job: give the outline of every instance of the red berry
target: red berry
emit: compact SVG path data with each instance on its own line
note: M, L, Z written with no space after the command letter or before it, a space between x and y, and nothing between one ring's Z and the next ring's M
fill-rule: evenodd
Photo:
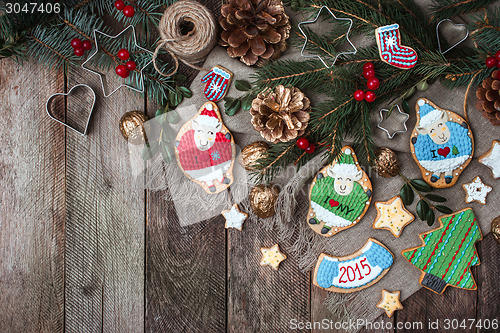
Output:
M495 57L487 57L485 61L485 63L488 68L492 68L495 67L496 63L496 61Z
M74 54L79 57L83 56L85 51L83 50L85 49L79 48L75 48L74 50Z
M310 154L314 153L315 149L315 145L314 144L310 144L305 150L306 152Z
M496 67L500 69L500 61L497 61L496 63Z
M306 138L302 137L302 138L297 139L296 143L299 148L304 150L308 148L309 146L309 142Z
M375 90L379 88L380 84L379 80L375 77L368 79L367 84L368 89L373 90Z
M83 48L82 47L82 41L78 38L73 38L71 41L71 46L75 49Z
M82 46L84 50L90 50L92 48L92 44L90 40L86 40L82 42Z
M128 5L123 8L123 12L124 16L129 17L130 17L134 16L135 12L134 8L132 6Z
M366 78L364 79L369 79L375 77L375 70L373 69L368 69L363 71L363 76Z
M117 75L118 75L123 78L125 78L129 76L129 72L125 66L126 65L118 65L115 70Z
M122 10L124 9L125 5L124 1L120 0L116 0L114 4L115 8L121 11Z
M358 91L355 91L353 97L354 95L354 99L358 101L362 101L365 97L365 95L364 91L360 90L356 90Z
M495 57L497 61L500 61L500 50L495 53Z
M363 66L363 71L365 71L369 69L374 69L374 67L373 63L369 62L366 62Z
M371 103L372 102L376 99L376 94L371 91L367 91L365 95L365 99L366 101Z
M130 58L130 54L128 50L126 49L122 49L118 51L118 55L117 53L119 59L124 60L128 60Z
M127 61L125 65L128 70L131 71L135 70L137 66L135 62L131 60L130 60L128 61Z

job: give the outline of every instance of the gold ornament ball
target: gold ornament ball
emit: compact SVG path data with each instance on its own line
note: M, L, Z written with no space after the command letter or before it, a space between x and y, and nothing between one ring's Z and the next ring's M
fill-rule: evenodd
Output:
M274 206L276 201L279 194L279 190L275 186L271 185L257 185L251 190L249 198L252 210L256 215L262 218L267 218L272 216L275 214L275 210Z
M377 171L380 176L387 178L396 176L400 170L400 165L395 152L388 148L380 148L376 150L375 155L376 155L375 166Z
M500 244L500 216L498 216L492 221L491 226L491 231L495 240Z
M147 115L142 112L138 111L131 111L124 114L120 120L119 126L122 134L125 139L132 144L139 145L145 143L146 139L146 135L144 127L144 123L148 121Z
M239 159L240 164L248 171L252 171L256 170L254 165L256 161L264 156L268 150L269 146L266 142L262 141L258 141L248 145L242 149Z

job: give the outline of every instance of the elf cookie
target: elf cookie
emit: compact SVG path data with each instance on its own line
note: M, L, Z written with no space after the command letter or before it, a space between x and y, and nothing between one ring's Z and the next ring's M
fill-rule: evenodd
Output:
M414 220L414 217L405 207L400 196L397 196L385 202L376 202L375 206L377 210L377 216L373 224L373 228L378 229L384 229L388 230L397 238L402 234L403 228Z
M479 158L479 162L486 166L490 168L492 172L495 179L500 178L500 142L496 140L492 141L492 145L491 149Z
M385 310L386 313L388 317L392 317L392 316L395 311L403 309L403 307L399 299L400 297L400 291L392 292L392 293L386 290L382 290L382 299L377 305L378 308Z
M263 247L261 249L262 254L262 258L260 264L262 266L271 266L274 270L278 270L278 267L281 262L287 258L284 254L280 252L278 244L274 244L271 248L267 248Z
M317 286L332 292L345 293L349 293L361 290L369 287L379 281L389 270L393 263L393 255L384 245L375 239L369 238L366 244L358 251L348 256L342 257L336 257L327 255L322 253L318 259L314 272L313 279L313 283Z
M360 167L352 147L347 146L342 148L340 156L331 164L323 168L315 177L311 185L309 193L310 208L308 214L308 225L317 233L326 237L329 237L356 224L363 217L367 210L371 201L372 193L372 185L370 180L365 172Z
M207 99L214 102L220 101L226 94L232 81L233 73L221 66L214 66L201 80L202 83L206 83L204 93Z
M420 234L423 244L417 247L403 250L402 254L408 261L422 272L420 279L420 284L424 287L438 294L442 294L448 285L458 288L472 290L478 289L470 270L472 266L481 264L474 245L477 241L482 240L482 234L473 212L469 207L460 211L444 216L439 217L440 227L426 233Z
M228 188L233 181L232 169L235 157L235 146L233 137L229 131L222 122L220 114L216 104L212 102L207 102L201 107L196 115L183 126L177 135L175 145L176 158L179 166L183 172L188 178L201 186L207 193L212 194L218 193Z
M433 103L425 98L422 98L417 101L416 109L417 115L417 123L412 133L410 141L410 146L412 155L419 167L423 178L430 186L437 188L445 188L453 186L457 181L460 175L466 167L471 162L474 149L474 145L473 136L468 123L464 118L450 111L445 110L438 107Z
M484 205L486 204L486 198L488 193L492 191L492 187L484 184L478 175L472 182L464 184L462 186L466 193L466 197L465 200L467 204L471 202L476 201Z
M402 69L410 69L416 65L418 58L416 51L410 47L404 46L401 45L401 38L398 24L394 24L380 27L375 30L375 34L379 52L379 55L382 61L392 66Z

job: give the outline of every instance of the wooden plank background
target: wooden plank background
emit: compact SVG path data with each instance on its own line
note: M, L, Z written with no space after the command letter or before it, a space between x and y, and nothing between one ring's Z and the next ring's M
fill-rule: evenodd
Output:
M97 78L80 70L70 71L67 76L32 63L21 66L9 60L1 60L0 65L1 126L0 147L0 332L289 332L289 321L319 321L325 318L336 320L322 303L327 292L312 286L310 274L301 272L294 258L289 256L277 272L259 266L261 246L272 246L276 241L271 234L255 223L246 224L243 232L225 229L222 216L184 228L180 228L168 191L139 191L132 186L127 146L118 129L118 122L123 113L132 110L155 109L142 97L123 88L109 99L98 97L88 136L82 137L52 121L45 115L44 104L50 94L68 89L82 80L99 90ZM473 270L479 289L470 293L450 287L443 296L422 289L402 303L405 308L389 320L384 314L377 320L391 323L421 321L425 329L417 332L436 332L426 329L427 322L439 319L500 319L500 290L498 282L500 275L500 247L489 234L477 245L482 264ZM62 101L54 106L61 117L72 118L67 102ZM457 330L457 332L492 332L491 329ZM397 329L389 332L416 332L411 329ZM324 332L313 328L305 332Z

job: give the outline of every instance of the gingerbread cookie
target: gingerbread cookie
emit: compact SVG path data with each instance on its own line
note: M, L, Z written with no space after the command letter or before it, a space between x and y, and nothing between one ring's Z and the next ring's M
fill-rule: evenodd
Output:
M479 162L490 168L495 179L500 178L500 142L496 140L492 141L492 145L491 149L479 158Z
M188 178L201 186L207 193L212 194L218 193L228 188L233 183L233 177L232 173L235 157L235 146L233 137L222 121L221 116L216 104L212 102L207 102L200 108L198 112L193 118L183 125L176 138L175 147L176 158L179 166Z
M312 182L309 193L309 198L310 204L307 218L309 226L317 233L323 236L328 237L353 226L365 215L371 201L372 193L372 185L370 180L365 172L360 167L352 147L347 146L342 148L340 156L331 164L321 169Z
M332 292L345 293L349 293L365 289L379 281L389 270L393 263L394 258L391 252L381 243L375 239L369 238L366 244L359 250L349 256L341 257L330 256L322 253L318 259L314 272L313 279L313 283L317 286Z
M376 40L378 47L380 59L384 62L399 69L408 69L412 68L417 64L418 58L416 51L410 47L401 45L401 37L399 27L397 23L381 27L378 27L375 31Z
M484 184L478 175L472 182L464 184L462 186L466 193L466 197L465 200L467 204L471 202L476 201L484 205L486 204L486 197L488 193L492 191L492 187Z
M377 304L377 307L383 309L386 313L388 317L392 317L392 316L395 311L403 309L403 307L399 299L400 297L400 291L392 292L392 293L386 290L382 290L382 297L381 301Z
M206 84L204 92L206 98L213 102L217 102L221 100L226 94L228 90L231 83L233 77L233 73L221 66L214 66L201 80L201 82Z
M384 229L388 230L397 238L400 236L405 226L411 223L415 218L405 207L400 196L396 196L388 201L384 202L376 202L375 206L377 210L377 216L373 224L373 228L378 229Z
M411 135L410 144L412 156L419 167L423 178L430 186L437 188L445 188L453 186L457 181L459 176L471 161L474 150L474 142L472 133L469 125L465 119L457 114L440 108L426 98L422 98L417 101L416 109L417 115L417 123Z
M480 263L475 246L476 242L482 240L482 234L472 209L468 208L438 218L441 227L419 235L423 244L417 247L408 249L402 251L402 255L413 265L421 271L420 284L424 287L438 294L442 294L447 286L451 286L462 289L475 290L477 287L470 269L473 265L479 265Z
M248 214L241 212L237 204L233 204L233 205L230 210L223 210L221 213L224 217L226 221L225 226L225 228L233 228L241 231L242 230L242 226L244 222L248 216Z
M274 270L278 270L278 267L281 262L287 258L286 255L281 252L277 243L270 248L268 248L262 247L261 250L262 254L262 258L260 264L262 266L271 266Z

